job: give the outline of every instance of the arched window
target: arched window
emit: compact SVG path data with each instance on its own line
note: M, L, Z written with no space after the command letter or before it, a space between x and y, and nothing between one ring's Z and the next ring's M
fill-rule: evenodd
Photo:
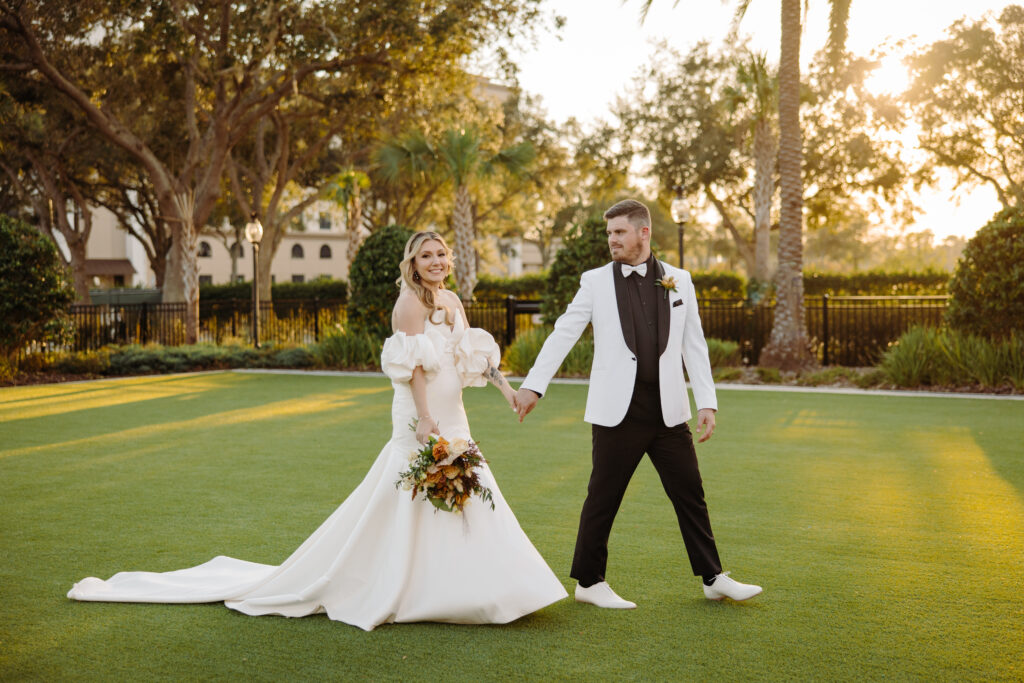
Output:
M323 245L320 250L320 259L328 259L332 258L332 253L331 249L329 245Z
M212 250L210 244L206 241L200 241L198 247L198 257L203 258L212 258Z
M238 258L244 258L244 248L242 244L238 242L233 242L230 248L230 253Z
M291 255L292 259L304 259L304 251L302 245L296 244L292 246Z

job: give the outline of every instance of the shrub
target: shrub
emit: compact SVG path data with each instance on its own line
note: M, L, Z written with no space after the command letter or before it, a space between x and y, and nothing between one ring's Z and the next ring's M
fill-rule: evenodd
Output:
M327 278L318 278L309 282L301 283L284 282L271 284L271 298L275 300L311 300L315 299L348 301L348 285L346 281ZM200 302L239 300L250 301L252 296L252 282L240 282L214 285L200 285Z
M75 293L54 243L36 229L21 221L0 214L0 376L13 372L16 368L17 353L31 342L41 342L63 337L67 329L66 315L69 304L74 301Z
M946 318L950 327L964 332L977 334L990 338L1004 338L1015 333L1024 334L1024 210L1008 209L999 213L967 243L950 285L951 299Z
M825 294L836 296L854 296L937 295L946 294L950 277L949 273L937 270L913 271L890 271L873 270L850 273L834 273L814 271L805 271L804 276L804 286L805 296L819 296Z
M880 368L892 383L902 387L979 385L984 388L999 389L1009 384L1019 390L1024 389L1024 335L1015 334L1003 339L995 340L950 329L939 330L915 327L900 337L884 354Z
M413 233L402 226L391 225L377 230L364 241L351 266L349 275L350 293L347 310L349 325L377 337L383 338L391 333L390 316L399 292L396 282L400 275L399 265L403 257L405 244Z
M313 355L318 366L337 369L379 369L382 342L379 337L361 331L345 330L339 326L323 335L321 340L313 349Z
M697 296L701 298L743 298L747 284L743 277L736 273L723 271L712 271L708 272L692 272L691 276Z
M707 342L709 357L712 368L734 366L738 366L742 364L741 356L738 342L720 340L709 338Z
M609 263L610 257L606 234L606 224L601 218L593 218L580 225L576 226L564 241L563 246L557 253L547 278L547 287L542 298L541 311L542 318L545 324L553 324L564 311L579 288L580 278L583 272Z
M486 275L482 275L474 289L474 297L479 299L494 298L504 298L511 295L521 299L539 299L543 294L547 282L548 272L525 273L519 277L509 278L503 278Z
M525 376L533 365L545 340L552 331L550 325L533 329L517 336L515 340L505 351L503 362L508 371L514 375ZM584 377L589 375L593 360L593 339L589 328L569 353L556 376L563 377Z

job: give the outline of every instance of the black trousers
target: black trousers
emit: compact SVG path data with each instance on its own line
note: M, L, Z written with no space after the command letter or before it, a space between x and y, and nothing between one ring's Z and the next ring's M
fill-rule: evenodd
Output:
M668 428L662 420L657 388L637 386L627 417L616 427L592 425L593 443L592 454L593 466L586 499L583 505L571 573L585 587L604 580L607 562L607 545L614 520L630 480L644 454L649 456L674 507L693 573L699 577L721 573L721 564L712 532L696 455L689 426L685 423Z

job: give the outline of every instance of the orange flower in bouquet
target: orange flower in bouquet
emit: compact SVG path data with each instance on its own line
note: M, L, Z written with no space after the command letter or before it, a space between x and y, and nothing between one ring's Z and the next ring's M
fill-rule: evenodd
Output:
M472 495L478 495L482 501L490 502L492 511L494 507L491 489L480 484L477 468L484 460L476 444L472 440L456 439L449 443L445 438L431 436L427 444L410 455L410 468L400 473L396 486L412 491L413 500L420 494L438 509L457 513L461 513Z

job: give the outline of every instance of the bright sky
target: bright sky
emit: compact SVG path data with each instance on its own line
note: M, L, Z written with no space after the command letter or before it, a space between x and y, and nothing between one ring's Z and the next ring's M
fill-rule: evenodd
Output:
M520 68L520 83L527 92L541 96L551 118L561 121L573 116L586 124L598 118L608 118L611 105L653 53L651 42L665 38L684 51L701 40L710 40L714 48L722 43L731 23L736 0L680 0L673 8L673 0L654 0L644 25L639 20L641 0L546 0L547 11L566 17L567 22L557 39L552 32L541 37L538 47L512 56ZM853 53L866 55L873 48L888 41L910 38L923 45L941 37L946 27L965 15L976 18L988 11L997 12L1012 2L999 0L852 0L848 47ZM1000 207L993 191L983 188L953 194L948 187L922 194L920 202L925 214L918 218L916 229L930 229L940 238L953 234L972 235ZM779 47L779 0L753 0L741 26L741 32L751 36L753 49L767 52L770 60L777 62ZM829 3L824 0L811 1L801 48L804 63L825 44ZM879 80L900 80L899 68Z

